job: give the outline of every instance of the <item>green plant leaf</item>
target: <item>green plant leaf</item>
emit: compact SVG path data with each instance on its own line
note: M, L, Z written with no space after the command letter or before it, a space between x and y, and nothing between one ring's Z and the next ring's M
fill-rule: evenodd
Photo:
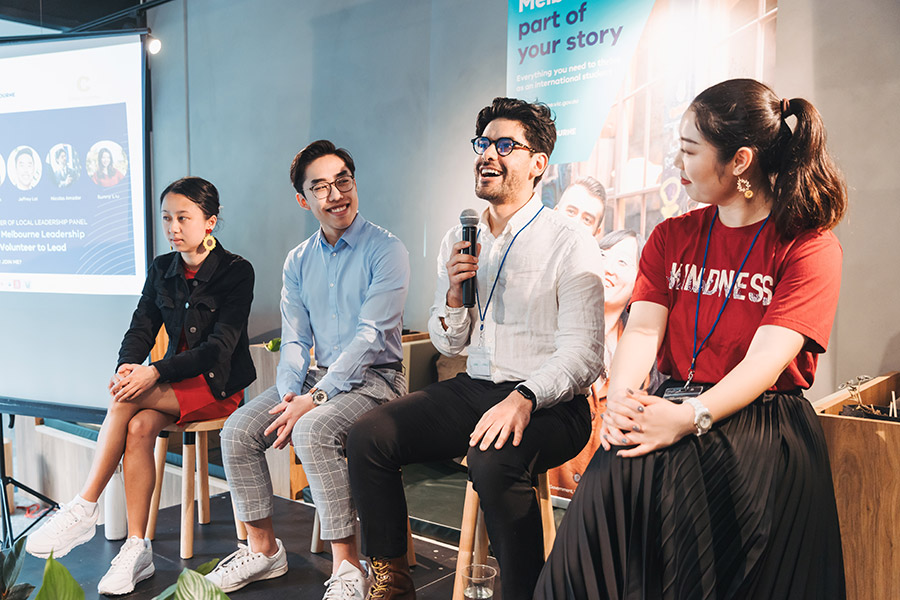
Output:
M227 600L227 596L214 584L208 580L202 575L195 571L185 568L180 575L177 582L177 587L174 600Z
M2 588L1 592L5 594L14 586L19 575L25 558L24 547L27 538L21 537L11 549L2 553L3 562L2 565Z
M27 600L31 593L35 588L33 585L25 583L16 585L11 588L9 588L5 596L3 596L4 600Z
M34 600L84 600L85 596L84 591L66 568L51 556L46 562L42 584Z
M202 575L205 575L213 571L221 559L217 558L204 563L195 569L196 572Z

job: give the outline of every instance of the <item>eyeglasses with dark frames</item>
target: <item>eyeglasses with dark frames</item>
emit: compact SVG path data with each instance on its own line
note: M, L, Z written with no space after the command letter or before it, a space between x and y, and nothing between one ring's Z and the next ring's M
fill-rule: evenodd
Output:
M341 175L332 182L320 182L309 188L312 191L316 198L322 200L328 198L331 194L332 185L340 192L345 193L351 191L354 185L354 177L351 175Z
M494 145L498 155L502 156L506 156L516 149L523 149L533 153L538 152L526 145L507 137L503 137L496 140L492 140L484 136L478 136L471 140L475 153L479 155L483 155L491 145Z

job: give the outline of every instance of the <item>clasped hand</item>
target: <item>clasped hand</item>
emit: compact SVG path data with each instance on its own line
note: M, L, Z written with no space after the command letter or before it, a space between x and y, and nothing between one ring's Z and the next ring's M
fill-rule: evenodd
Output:
M660 397L651 395L644 392L626 389L610 395L607 399L606 411L601 415L603 420L599 431L601 444L607 452L614 446L635 446L627 449L619 450L618 455L624 457L637 457L670 446L694 430L694 410L689 404L676 404Z
M287 446L290 441L293 428L298 420L305 414L314 408L311 394L298 395L293 393L287 393L280 404L269 410L269 414L280 414L264 432L267 437L273 432L277 432L277 437L273 445L276 449L281 449Z
M115 402L126 402L135 399L156 384L160 376L155 366L151 365L147 366L136 364L121 364L111 379L108 386L110 394Z

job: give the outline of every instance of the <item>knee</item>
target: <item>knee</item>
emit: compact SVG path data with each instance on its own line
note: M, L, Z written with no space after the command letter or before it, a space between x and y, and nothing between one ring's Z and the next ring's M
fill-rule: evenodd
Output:
M237 453L243 453L249 450L260 446L253 433L252 428L253 420L244 418L239 409L227 419L220 433L220 443L224 454L229 455L233 455ZM263 445L262 450L266 450Z
M487 502L507 492L518 482L525 482L530 488L530 482L523 466L512 464L508 459L508 452L498 451L492 448L482 451L477 447L468 449L467 460L469 477L482 500Z
M130 419L127 426L126 448L131 450L152 447L160 431L159 427L154 420L145 416L142 410Z
M332 420L325 415L323 411L314 409L299 419L294 426L291 436L291 442L301 458L307 449L331 445L343 446L342 441L331 425Z

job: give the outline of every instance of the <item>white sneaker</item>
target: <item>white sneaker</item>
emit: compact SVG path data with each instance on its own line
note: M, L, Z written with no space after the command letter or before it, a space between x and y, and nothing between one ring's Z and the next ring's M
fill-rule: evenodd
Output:
M363 561L364 573L345 559L340 565L337 572L325 582L326 590L323 600L365 600L374 579Z
M83 504L78 503L76 499L64 505L40 527L28 536L26 543L26 551L30 554L39 558L48 558L52 551L54 558L62 558L75 547L90 540L94 536L100 508L95 504L92 512L88 512Z
M252 552L247 545L239 544L237 551L228 556L219 563L213 571L205 577L226 593L240 589L248 584L256 581L275 578L283 575L289 570L285 551L281 540L275 539L278 549L275 555L270 558L261 552Z
M124 543L117 556L112 560L110 568L98 584L98 593L105 595L118 595L127 594L133 591L137 583L146 579L153 575L155 570L151 545L149 541L133 536Z

